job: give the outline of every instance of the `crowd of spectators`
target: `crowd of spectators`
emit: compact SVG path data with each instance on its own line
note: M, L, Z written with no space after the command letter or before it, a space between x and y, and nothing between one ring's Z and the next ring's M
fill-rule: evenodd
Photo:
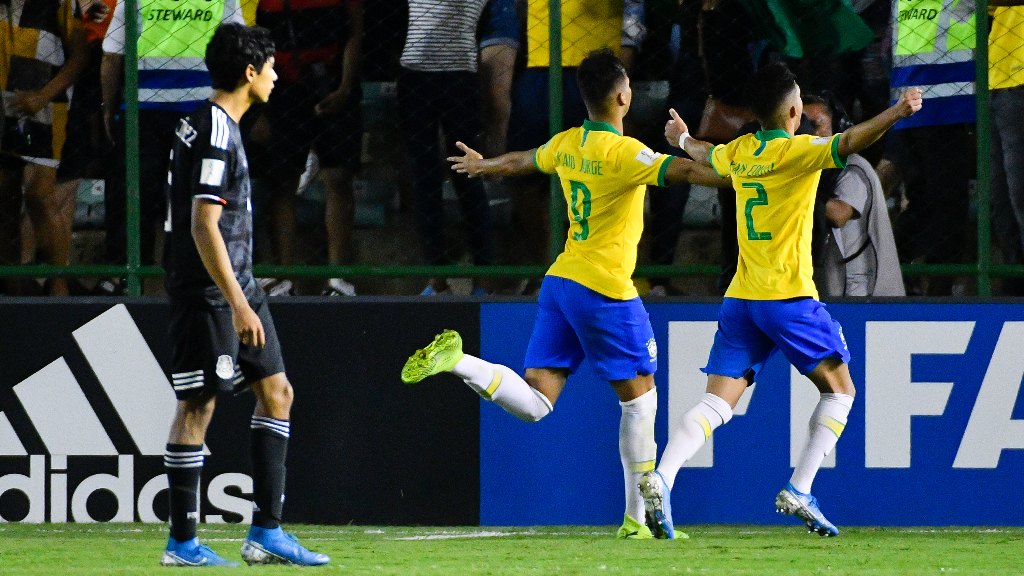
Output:
M360 262L354 243L356 184L367 155L361 88L366 80L397 85L393 126L403 143L388 154L408 159L407 184L395 207L411 215L417 244L407 247L424 264L545 264L550 256L549 181L539 177L484 182L449 173L446 160L458 139L488 155L539 147L550 135L548 1L540 0L213 0L203 3L142 0L140 4L138 149L142 262L159 263L166 163L179 116L209 93L202 42L219 22L243 21L270 29L277 47L275 68L280 78L268 104L251 111L242 122L254 181L256 226L269 232L255 250L259 262L285 265L315 261L299 255L298 191L313 184L323 190L320 263L342 265ZM825 136L882 109L907 86L925 87L925 111L897 125L889 138L852 160L846 171L821 177L814 244L823 296L903 295L899 263L958 264L972 259L971 182L975 177L975 19L989 18L993 234L1004 263L1024 264L1024 184L1019 153L1024 137L1018 117L1024 104L1024 2L993 0L988 14L977 15L974 0L566 0L561 4L562 127L580 124L587 116L575 80L575 68L590 51L610 46L627 63L633 82L667 87L638 98L626 132L653 144L671 107L705 140L723 143L752 128L744 93L754 71L768 62L784 60L796 71L807 98L806 130ZM113 0L8 0L0 6L0 79L3 91L3 138L0 144L0 265L37 262L69 264L76 193L83 179L105 181L104 263L126 262L126 160L123 74L126 15L123 2ZM650 190L645 263L675 264L692 191L688 185ZM730 188L717 191L721 230L722 287L735 261L735 196ZM949 295L964 293L964 279L906 277L906 294ZM652 297L680 293L670 277L643 279ZM317 291L334 296L356 295L354 283L332 277ZM0 279L0 294L39 292L33 282ZM500 196L512 206L506 233L501 233L492 206ZM48 294L68 294L78 284L55 277L40 288ZM473 295L512 290L509 286L479 278L471 287ZM271 294L296 293L289 278L264 279ZM427 280L422 295L451 292L447 277ZM95 284L101 293L122 293L119 277ZM1024 281L1006 281L1003 293L1024 295ZM457 214L445 210L447 196L457 200ZM663 141L658 152L684 154ZM211 18L189 16L212 7ZM533 282L514 287L529 292Z

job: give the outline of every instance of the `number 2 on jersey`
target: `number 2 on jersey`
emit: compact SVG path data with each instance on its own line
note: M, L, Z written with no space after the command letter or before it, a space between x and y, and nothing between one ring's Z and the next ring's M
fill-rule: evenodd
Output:
M588 219L591 213L591 192L584 183L576 181L570 181L571 191L570 207L573 217L573 222L580 224L580 232L573 232L573 239L579 241L586 240L589 236L589 224Z
M753 209L758 206L766 206L768 203L767 192L762 184L756 182L742 183L742 188L753 188L756 192L756 196L748 199L745 205L745 216L748 238L748 240L772 240L772 232L758 232L755 228L753 213Z

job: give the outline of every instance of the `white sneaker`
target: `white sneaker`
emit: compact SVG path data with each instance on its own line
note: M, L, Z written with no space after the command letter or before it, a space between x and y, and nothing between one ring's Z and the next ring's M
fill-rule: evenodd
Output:
M662 285L656 285L651 287L647 295L650 297L667 297L668 293L666 287Z
M349 297L356 296L356 290L354 285L341 278L333 278L329 280L328 286L322 294L326 296L347 296Z
M268 296L274 297L279 296L291 296L295 295L293 285L291 281L287 279L267 278L261 278L257 280Z

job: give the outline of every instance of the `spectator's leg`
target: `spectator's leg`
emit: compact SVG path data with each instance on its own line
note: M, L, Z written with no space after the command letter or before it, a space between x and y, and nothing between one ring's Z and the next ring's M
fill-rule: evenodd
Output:
M280 91L276 91L267 108L267 113L271 132L267 144L267 156L272 165L266 172L269 194L268 206L270 230L270 241L275 263L283 265L296 263L297 213L297 190L315 135L319 132L318 125L322 121L314 116L313 109L317 102L314 94L310 89L298 84L286 84Z
M350 167L321 168L320 176L325 188L326 199L325 218L328 263L334 265L346 264L352 262L352 234L354 226L355 206L352 187L353 171Z
M315 133L313 145L320 162L320 176L326 195L325 218L326 245L328 263L334 265L348 264L354 260L353 237L355 218L355 201L353 187L353 179L361 165L363 137L363 121L360 105L362 93L358 88L350 94L348 101L338 113L318 116L320 130ZM355 287L341 278L328 279L327 293L355 295Z
M56 171L54 167L29 164L25 169L25 201L27 212L34 228L38 252L47 264L66 265L70 263L71 236L74 213L74 193L67 186L59 187L55 185ZM66 278L52 278L49 282L49 295L68 295L68 287Z
M509 237L510 251L518 263L531 264L541 264L550 261L547 254L550 193L548 176L532 176L510 179L513 230ZM510 150L528 150L543 145L548 139L547 69L526 69L514 80L508 144Z
M154 110L140 112L139 154L140 238L140 260L144 265L162 261L162 255L155 254L157 235L163 233L163 224L167 216L167 209L165 188L170 156L181 115L175 112Z
M433 266L447 262L442 183L442 170L447 171L446 162L442 165L442 151L439 146L439 129L442 99L445 90L444 81L437 73L416 72L405 69L400 72L398 88L398 100L405 128L414 172L414 214L425 261ZM444 279L431 279L430 284L438 292L448 288Z
M298 178L281 178L273 180L269 209L272 232L272 241L276 263L282 265L292 265L295 261L295 245L294 241L296 234L296 209Z
M921 129L926 140L916 142L922 154L926 154L924 175L925 187L917 191L917 199L924 211L927 219L918 233L925 238L927 261L931 263L955 263L961 261L967 237L968 214L968 185L972 167L968 128L964 124ZM928 295L951 295L953 277L931 277L929 281Z
M649 187L651 216L651 258L652 264L661 265L670 265L674 263L678 241L682 230L682 218L690 193L690 184L668 186L664 188ZM651 286L668 286L669 278L650 278Z
M489 46L480 51L481 114L484 133L483 140L485 144L481 152L488 158L504 153L507 149L507 138L511 107L511 96L513 72L517 49L509 45L501 44Z
M927 256L929 239L927 231L931 224L928 220L927 206L922 206L934 200L928 198L926 193L922 196L921 190L926 186L924 160L918 149L919 137L915 136L915 129L893 131L888 137L893 139L891 149L894 155L895 164L904 184L904 194L907 204L894 223L894 232L900 257L902 262L920 262ZM912 277L905 281L908 295L922 295L920 278Z
M442 110L442 126L446 147L446 155L457 155L461 153L455 145L455 141L462 141L478 151L482 146L478 101L477 80L473 73L452 73L449 88L444 94L445 100ZM475 264L486 265L494 263L493 230L488 199L481 180L452 172L450 176L459 199L463 220Z
M991 129L992 203L992 215L993 225L1007 264L1016 264L1024 263L1024 186L1024 168L1020 161L1020 152L1024 147L1024 127L1021 123L1019 116L1024 107L1024 85L1015 88L994 90L991 94L992 125ZM1004 283L1010 295L1024 295L1024 278L1010 278Z
M19 160L10 159L6 157L0 157L0 265L14 265L20 263L21 241L20 243L22 194L23 166ZM14 292L13 285L17 283L10 279L0 280L0 292Z
M113 155L105 178L104 197L105 221L105 241L106 263L113 264L121 264L126 262L126 200L127 194L126 171L126 150L124 136L125 127L122 118L117 121L114 131Z

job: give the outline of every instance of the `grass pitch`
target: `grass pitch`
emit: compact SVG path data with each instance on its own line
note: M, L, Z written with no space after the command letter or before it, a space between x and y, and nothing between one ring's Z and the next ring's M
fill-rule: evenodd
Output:
M614 527L574 526L523 528L462 527L458 528L415 527L289 526L310 548L332 555L332 564L314 570L318 573L421 575L648 574L774 575L779 574L987 574L1024 574L1024 528L844 528L841 537L826 539L805 533L800 525L781 527L713 526L679 526L691 536L687 541L620 541L613 538ZM166 537L165 526L136 524L50 525L0 524L0 575L123 575L165 573L158 563ZM200 527L200 537L215 550L230 560L239 560L238 552L245 527L237 525ZM272 566L246 567L201 570L204 574L258 571L262 575L297 574L295 567Z

